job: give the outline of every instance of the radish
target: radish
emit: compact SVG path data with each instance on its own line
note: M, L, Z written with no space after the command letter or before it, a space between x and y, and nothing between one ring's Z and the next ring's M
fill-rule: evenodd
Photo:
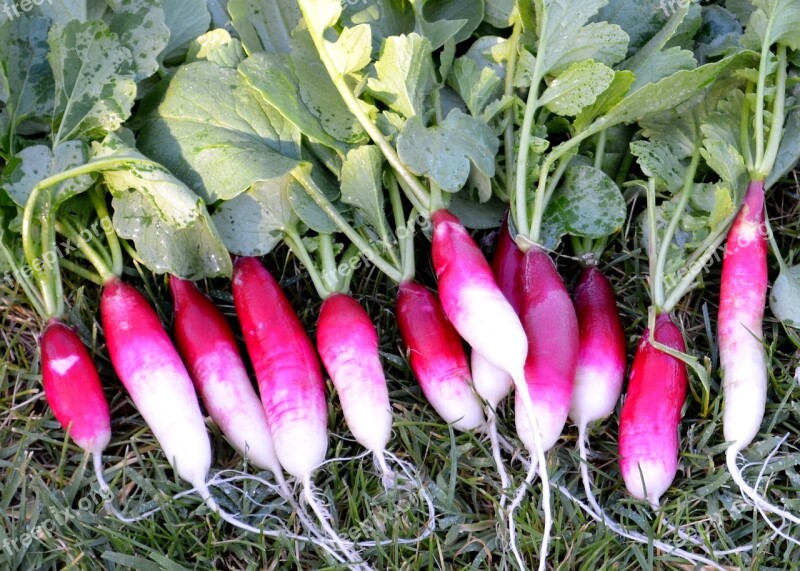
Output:
M520 308L520 298L517 285L517 274L521 266L524 255L511 238L508 226L508 214L506 214L500 229L495 250L491 260L491 267L497 286L504 295L514 310L518 315ZM473 383L478 394L485 400L493 411L497 406L509 393L513 384L513 380L509 374L501 369L494 366L478 352L473 349L471 356Z
M728 234L728 243L722 265L718 327L718 342L724 394L723 429L725 440L729 442L726 452L726 463L733 479L739 487L760 509L771 512L799 524L800 518L767 502L755 489L745 482L737 465L738 454L752 442L759 430L766 406L768 377L764 347L762 323L768 286L767 265L767 245L763 181L752 181L749 186L742 206Z
M276 281L258 259L239 257L234 264L233 289L235 307L240 320L245 341L255 372L278 459L285 470L310 486L310 477L316 467L324 461L327 450L327 408L324 383L316 354L302 326Z
M548 254L541 248L533 247L526 253L519 276L522 300L521 315L528 341L528 355L525 365L526 382L531 395L544 451L549 450L556 442L562 431L569 413L578 358L579 332L574 307L564 284ZM530 450L534 444L529 424L526 420L524 408L519 405L516 419L518 435Z
M526 364L529 346L525 330L512 306L497 286L490 267L472 238L457 218L447 210L439 209L433 213L433 232L432 259L438 282L443 311L461 336L492 365L510 375L517 389L517 398L525 413L524 434L519 433L529 451L537 456L537 462L532 463L524 485L520 490L509 508L509 527L511 547L518 562L522 563L516 548L513 512L520 503L537 467L543 484L543 505L546 517L540 557L540 569L544 568L551 525L549 486L544 454L544 437L526 380ZM522 313L526 311L526 296L529 292L522 289ZM517 428L520 432L519 418L523 415L517 414Z
M212 302L191 282L170 276L170 287L174 301L174 333L177 345L206 409L235 449L258 467L273 472L280 484L283 480L281 467L277 457L264 410L252 385L236 344L233 333L225 318Z
M99 458L110 441L111 434L109 409L97 371L86 348L78 337L74 330L56 319L50 319L40 341L42 360L42 377L45 395L55 417L77 445Z
M600 512L591 489L587 465L588 424L609 416L613 411L620 396L626 370L626 342L612 287L601 271L594 265L583 270L574 293L574 305L579 327L579 351L569 417L578 427L578 442L581 461L581 473L587 497L596 511Z
M795 137L787 137L787 105L793 100L786 95L791 85L789 75L790 51L797 48L793 25L786 25L786 20L797 7L794 2L757 2L744 36L752 38L760 55L758 73L747 75L745 93L732 93L733 103L746 102L719 108L723 120L739 125L736 140L740 147L738 159L743 166L732 183L739 184L747 175L750 181L739 212L730 230L722 269L718 329L720 363L724 395L723 432L728 445L726 462L732 477L743 493L761 511L771 512L800 525L800 517L769 503L751 486L745 482L737 465L737 455L752 442L759 430L765 411L768 376L762 324L767 288L767 220L765 212L765 188L781 176L777 169L788 169L796 160ZM731 133L720 133L713 125L704 132L710 142L711 149ZM782 273L785 265L781 260Z
M471 374L461 339L445 315L435 295L426 288L414 282L405 282L400 285L397 301L397 317L399 330L409 355L409 363L426 398L442 418L456 429L466 431L483 427L485 419L480 403L470 388Z
M384 453L391 436L392 421L391 408L385 376L379 358L377 333L370 317L357 301L345 294L335 293L324 300L320 313L317 332L317 347L323 363L336 389L347 424L357 441L374 454L385 475L392 473L386 465Z
M170 464L179 476L194 486L207 502L211 499L206 483L211 461L211 448L205 424L189 374L155 313L142 295L133 287L115 277L104 285L101 300L101 318L108 348L115 371L164 451Z
M496 410L498 405L509 393L514 382L509 374L493 365L477 351L473 350L471 354L471 364L474 389L486 402L486 430L490 439L494 458L503 490L499 502L501 509L505 508L507 498L505 491L510 485L510 479L503 464L498 440ZM511 238L508 226L508 213L506 213L501 224L495 249L491 261L491 268L497 285L518 315L520 304L517 275L521 266L524 255Z
M621 411L619 433L620 466L627 489L636 498L646 500L656 509L659 505L659 499L671 484L677 472L678 456L678 429L682 406L686 396L688 381L685 363L653 346L650 340L650 330L645 330L637 350L632 366L628 386L628 391ZM686 352L681 332L668 315L663 313L657 316L652 336L655 341L681 353Z
M107 510L123 522L132 523L153 514L157 509L132 518L123 515L112 504L112 495L102 471L102 454L111 439L110 413L98 373L88 351L74 330L55 318L50 318L40 342L42 361L42 378L45 396L55 417L76 444L86 451L92 454L95 473Z
M317 355L302 325L277 282L258 259L250 257L238 257L234 263L233 286L234 302L250 357L253 364L277 457L284 469L300 481L304 489L304 497L316 515L324 530L350 561L360 562L360 558L351 548L352 544L343 541L329 523L331 516L313 493L312 474L325 460L328 442L325 387Z
M595 265L583 269L574 293L574 307L579 326L579 349L572 400L569 416L579 429L582 433L590 423L603 419L612 413L620 396L626 370L626 342L613 290L607 279Z

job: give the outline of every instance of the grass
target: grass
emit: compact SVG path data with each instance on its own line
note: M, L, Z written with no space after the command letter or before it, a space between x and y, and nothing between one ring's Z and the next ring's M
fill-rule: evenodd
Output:
M254 569L325 568L330 565L311 545L265 539L238 531L221 521L192 494L174 498L188 487L174 475L153 437L113 374L97 319L99 290L68 282L69 319L92 350L112 409L113 438L104 461L118 504L131 514L159 505L161 511L149 519L128 526L106 516L94 488L94 478L81 451L71 444L48 410L41 390L36 340L40 325L17 291L0 291L0 570L55 569ZM706 356L713 373L710 413L703 417L699 401L689 395L681 423L681 469L658 514L626 494L618 468L616 438L619 411L591 430L592 470L600 502L617 521L650 537L680 543L664 522L703 536L713 550L751 545L751 551L722 558L721 563L732 569L783 569L795 567L799 549L778 536L742 501L724 466L719 379L716 369L715 319L719 286L719 266L704 275L704 287L687 296L676 313L692 355ZM473 434L456 434L443 425L422 397L403 357L393 313L395 289L373 270L361 270L354 289L378 325L395 414L395 430L390 449L424 471L438 514L436 533L418 545L377 547L366 552L372 565L381 569L478 569L512 567L496 532L495 510L499 486L486 439ZM768 311L765 326L771 375L768 407L759 439L746 450L746 479L752 483L780 437L789 435L763 473L771 500L800 514L800 389L793 376L798 363L798 335L777 323ZM414 496L385 495L370 459L328 463L314 480L344 535L359 539L385 539L414 536L425 524L425 513ZM685 562L649 546L622 541L557 492L553 496L554 535L547 567L562 570L691 569ZM604 270L616 288L632 355L646 322L645 261L631 231L619 238ZM280 521L294 531L303 531L289 509L261 487L250 482L216 488L215 495L230 510L241 512L251 523ZM313 336L320 303L308 278L281 249L267 260ZM770 197L769 212L784 255L800 251L798 185L790 178ZM569 427L548 460L551 479L581 497L575 428ZM534 565L543 527L540 487L535 481L517 518L522 554ZM129 265L127 277L154 302L167 325L171 311L165 281ZM350 457L363 452L350 437L335 399L330 399L330 457ZM232 450L214 427L209 425L214 451L214 469L250 470ZM229 317L234 315L228 284L222 280L206 283L206 289ZM501 410L500 431L515 443L511 405L506 401ZM521 481L526 471L517 458L509 458L515 483ZM575 262L563 257L559 262L564 276L577 276ZM420 258L420 280L433 284L428 261ZM799 529L783 529L797 537Z

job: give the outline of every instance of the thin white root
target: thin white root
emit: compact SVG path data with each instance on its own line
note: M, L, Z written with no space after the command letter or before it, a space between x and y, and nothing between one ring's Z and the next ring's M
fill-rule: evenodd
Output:
M347 558L349 562L353 564L352 568L362 570L372 570L372 567L365 563L362 559L352 548L352 542L345 542L331 526L332 516L321 502L314 497L313 490L313 486L310 479L306 479L303 483L303 496L306 502L317 517L322 529Z
M316 538L289 533L284 530L267 530L262 528L258 528L243 522L233 515L222 509L216 501L211 495L208 485L203 483L194 487L192 491L197 493L211 510L219 515L220 518L233 526L246 531L266 537L279 538L286 538L298 541L302 541L311 543L321 548L337 561L340 563L346 563L345 559L338 553L325 541L320 540Z
M524 484L519 487L508 509L507 517L508 521L509 539L510 549L520 569L525 570L527 568L518 550L516 539L516 530L514 517L514 513L521 503L524 498L527 488L532 482L536 474L537 463L530 463L527 473Z
M538 471L542 484L542 500L545 522L539 558L539 571L545 571L549 543L552 527L551 493L549 479L546 467L546 462L540 433L533 404L525 377L524 371L512 377L516 388L520 392L527 419L530 424L534 442L534 451L537 461L531 465L538 466ZM521 489L523 496L527 484Z
M739 452L738 447L730 446L726 452L726 463L731 476L742 492L760 511L772 513L795 524L800 524L800 518L768 502L753 488L746 483L737 464L737 459Z
M585 426L579 426L579 435L578 440L581 475L585 494L594 514L598 515L606 527L614 533L641 543L648 544L649 538L637 532L627 530L620 524L610 517L597 502L593 491L588 469L588 455L587 451L588 437ZM752 546L742 547L724 551L710 551L703 541L695 538L665 521L662 516L662 524L669 528L672 532L677 533L682 539L703 550L710 556L717 558L727 555L751 550ZM675 550L680 549L663 542L658 542ZM565 492L560 488L563 494Z
M485 429L490 441L495 466L499 476L502 489L499 504L500 509L498 513L503 514L508 499L507 492L511 485L511 481L502 459L500 445L498 435L496 411L490 405L486 405L486 414L487 420Z
M106 512L122 522L128 524L135 523L148 518L161 510L161 506L133 517L126 516L114 506L113 499L113 495L103 473L102 460L102 455L98 453L93 455L93 462L94 470L103 499Z
M636 532L627 531L612 519L602 510L598 514L590 507L572 495L566 487L557 484L557 489L566 497L576 504L585 512L598 522L603 524L613 532L623 537L640 543L647 544L651 542L650 538ZM658 549L667 553L675 555L682 558L696 566L700 563L711 567L720 571L725 571L725 568L711 560L703 556L694 554L666 543L659 540L653 539L651 544Z

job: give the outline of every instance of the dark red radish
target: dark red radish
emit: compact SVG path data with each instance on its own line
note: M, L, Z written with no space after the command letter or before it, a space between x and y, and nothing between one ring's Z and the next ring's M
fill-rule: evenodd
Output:
M688 383L686 363L654 347L650 341L650 330L646 329L642 336L631 369L627 392L620 416L619 441L620 465L627 489L635 498L647 500L652 506L657 507L661 496L668 489L676 474L678 462L678 428L682 406L685 401ZM657 342L681 353L685 352L685 344L680 330L672 321L668 314L661 314L656 317L653 339Z
M459 430L472 430L482 427L485 421L481 405L470 386L471 374L461 338L446 317L436 296L426 288L414 282L407 282L400 285L397 301L397 317L400 333L408 352L410 365L426 398L442 418Z
M613 289L603 273L594 265L583 270L574 293L574 306L579 328L579 348L571 406L569 416L582 433L590 423L606 417L612 413L620 396L626 370L626 341Z
M109 409L96 368L88 351L74 330L56 319L50 319L47 324L45 331L40 341L42 360L42 374L45 396L57 420L78 446L94 455L101 455L111 439L110 414Z
M170 283L174 306L174 320L173 329L176 343L208 413L235 449L250 460L257 467L273 472L279 481L283 481L281 465L278 460L264 409L252 385L229 324L222 313L197 287L194 283L171 276Z
M526 253L519 275L521 300L521 316L528 342L528 351L525 366L526 382L537 420L543 449L548 450L554 445L563 430L570 407L578 358L579 340L579 328L573 304L568 292L549 255L541 248L535 246ZM518 391L517 398L516 424L519 436L529 449L533 449L534 438Z

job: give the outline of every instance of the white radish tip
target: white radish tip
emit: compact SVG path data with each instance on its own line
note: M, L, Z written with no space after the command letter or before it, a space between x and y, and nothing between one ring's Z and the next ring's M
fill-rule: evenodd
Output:
M637 499L648 501L654 509L658 508L660 498L670 486L676 474L676 470L667 468L662 461L650 460L640 460L637 465L631 465L632 469L623 470L623 479L630 494Z

